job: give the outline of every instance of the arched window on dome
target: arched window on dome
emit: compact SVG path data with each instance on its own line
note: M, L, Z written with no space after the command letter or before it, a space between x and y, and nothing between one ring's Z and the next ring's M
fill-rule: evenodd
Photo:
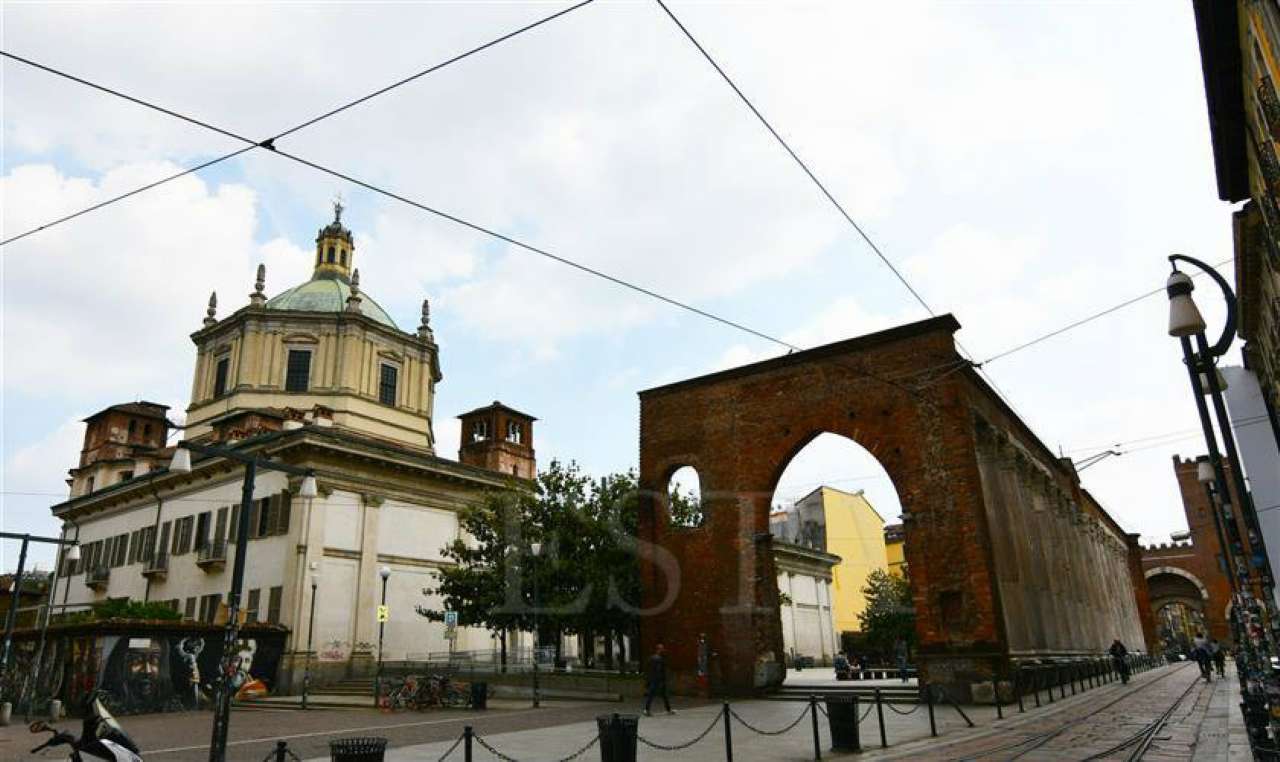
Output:
M340 249L340 256L341 264L344 268L348 266L348 252L344 249Z
M335 262L335 254L333 246L328 246L326 254L326 262L331 264Z

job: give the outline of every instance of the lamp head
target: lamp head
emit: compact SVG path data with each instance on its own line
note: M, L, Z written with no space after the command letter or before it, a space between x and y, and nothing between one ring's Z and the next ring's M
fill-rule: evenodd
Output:
M1166 284L1166 291L1170 300L1168 335L1175 337L1190 337L1205 330L1206 324L1191 295L1194 286L1190 277L1179 271L1174 271L1169 277Z
M387 566L383 565L379 571L379 575L383 581L388 579L391 574L391 569Z
M1215 481L1216 477L1215 470L1211 462L1207 459L1198 461L1197 466L1197 479L1202 483L1211 483Z
M192 468L190 451L184 447L179 443L175 450L168 468L169 471L175 473L191 473Z
M80 552L80 548L78 544L73 544L68 546L63 557L73 562L79 561L81 555Z
M304 499L314 499L318 493L317 482L314 474L309 473L302 480L299 491L299 496Z
M530 546L531 553L536 557L541 555L542 546L542 542L533 542Z

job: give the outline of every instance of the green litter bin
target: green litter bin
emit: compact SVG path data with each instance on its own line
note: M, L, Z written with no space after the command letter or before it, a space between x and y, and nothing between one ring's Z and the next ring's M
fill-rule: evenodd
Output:
M860 752L859 701L857 695L844 695L834 694L826 696L825 700L832 746L832 750L841 751Z
M379 737L351 737L331 740L329 744L331 757L331 762L383 762L388 739Z

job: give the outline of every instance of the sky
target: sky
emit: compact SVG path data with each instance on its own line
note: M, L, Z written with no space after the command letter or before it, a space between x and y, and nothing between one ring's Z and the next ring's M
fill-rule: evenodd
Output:
M1191 3L1112 3L672 3L671 7L937 313L956 314L960 340L978 360L1164 284L1169 253L1183 252L1214 263L1231 258L1230 206L1217 198ZM497 399L534 415L538 461L575 460L595 475L637 467L638 390L781 353L780 348L260 150L250 153L1 248L2 528L55 535L48 506L64 499L88 414L114 403L147 398L182 412L189 400L196 331L213 290L223 317L247 303L257 263L266 264L269 295L309 278L314 236L342 195L363 287L408 330L429 297L444 376L436 402L437 452L456 458L458 413ZM928 316L654 3L600 1L278 141L281 148L806 348ZM245 135L264 138L569 5L565 3L403 4L17 4L2 5L3 48ZM1159 295L985 367L1046 445L1078 459L1121 442L1128 452L1087 469L1083 482L1122 525L1154 542L1185 526L1171 458L1202 451L1177 342L1165 336L1167 302ZM240 147L236 141L5 59L2 65L4 237ZM887 519L900 512L881 466L855 443L823 436L788 467L774 500L785 503L823 482L865 492ZM1211 326L1221 325L1220 298L1202 285L1197 295ZM0 568L13 567L17 549L0 543Z

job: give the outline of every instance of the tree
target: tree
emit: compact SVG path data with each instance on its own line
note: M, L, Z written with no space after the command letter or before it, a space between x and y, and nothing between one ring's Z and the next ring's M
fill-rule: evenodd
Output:
M902 638L910 647L915 642L915 614L908 580L878 569L871 572L862 591L866 601L866 608L857 615L868 646L884 654L891 653L897 640Z
M552 638L558 653L562 634L605 635L609 656L617 636L635 634L634 604L639 600L638 568L628 539L636 533L638 498L635 473L614 474L592 482L575 464L552 461L529 488L513 483L510 489L486 494L478 504L465 509L458 515L463 537L448 544L441 552L452 564L437 571L437 584L422 592L443 598L443 610L418 605L418 613L434 621L443 620L445 610L458 612L459 625L484 627L500 636L505 663L506 633L512 629L528 631L534 627L533 592L537 587L539 642ZM541 556L534 558L529 549L534 541L542 544Z

